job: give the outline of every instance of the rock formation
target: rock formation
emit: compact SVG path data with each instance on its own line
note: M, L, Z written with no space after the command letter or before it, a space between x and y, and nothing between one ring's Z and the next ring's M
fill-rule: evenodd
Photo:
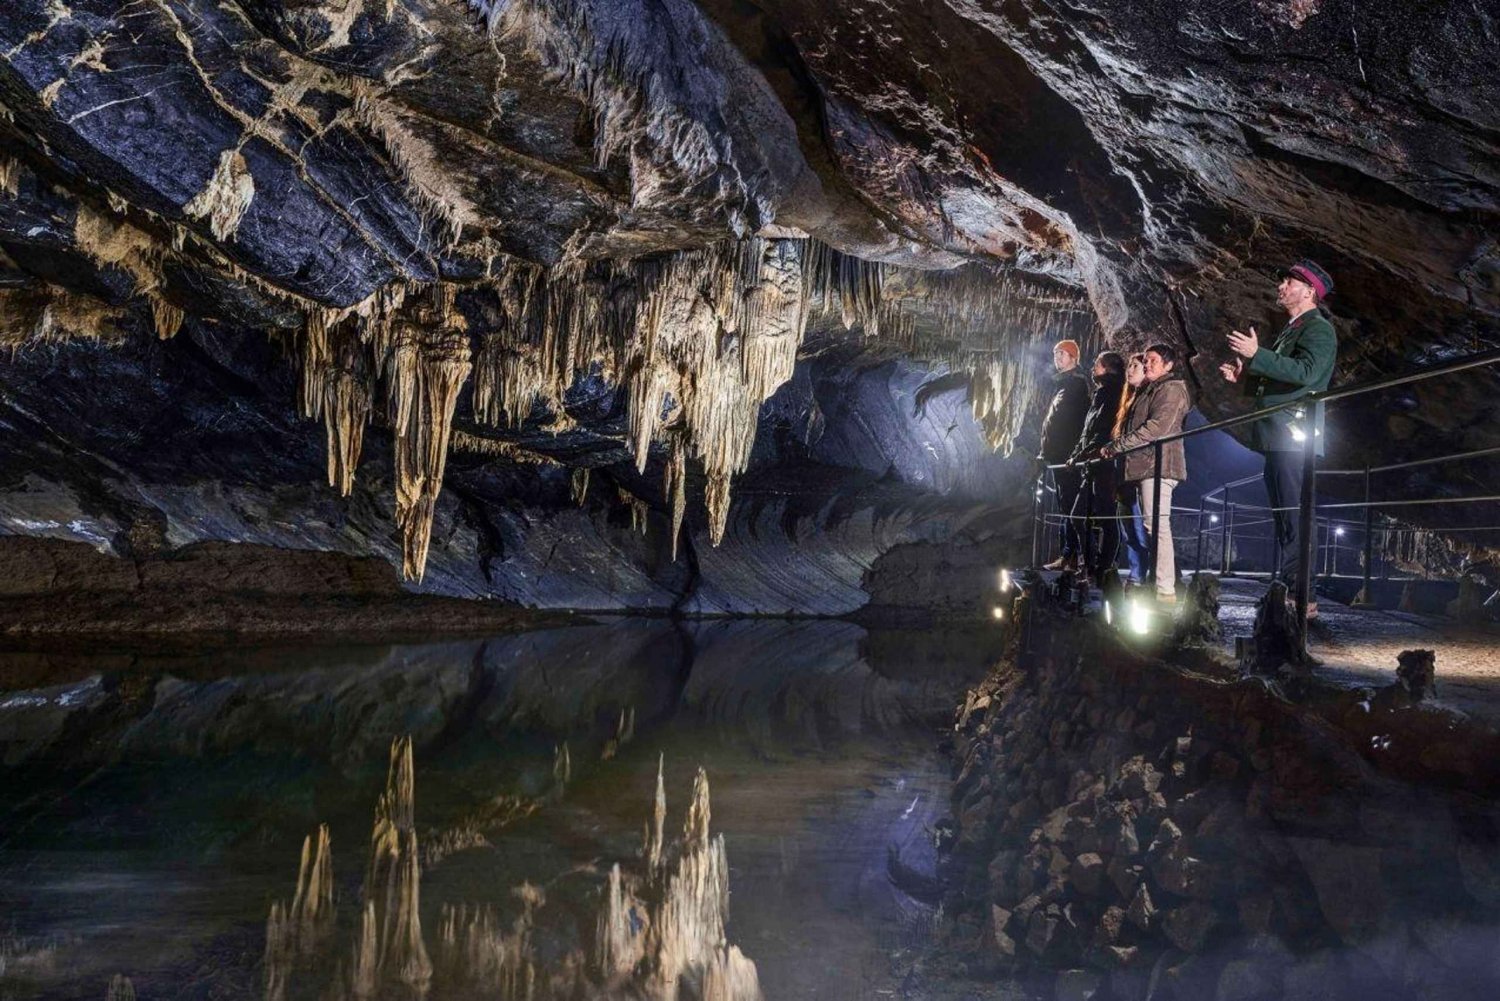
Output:
M96 0L19 0L0 23L0 337L18 393L0 401L0 419L27 431L4 458L26 474L61 476L29 426L58 426L104 349L122 350L122 370L152 371L131 353L141 338L190 339L190 355L242 362L268 334L298 370L297 409L325 422L322 449L331 490L352 505L360 477L382 480L406 578L427 574L455 447L535 474L549 437L599 434L663 487L642 498L670 521L672 557L678 557L692 471L710 544L732 535L729 507L752 464L764 406L808 355L852 338L855 366L897 353L933 367L933 392L963 389L984 441L1003 452L1024 436L1038 368L1027 347L1064 334L1129 347L1162 337L1182 347L1201 407L1212 414L1243 406L1215 376L1223 330L1252 321L1274 330L1267 271L1306 253L1337 275L1342 380L1358 380L1494 346L1500 269L1491 223L1500 202L1490 19L1458 0L1426 5L1265 3L1163 13L1115 0L1086 12L1045 0L953 3L935 11L906 0L866 0L833 8L717 0L409 0L267 4L242 0L155 0L123 8ZM1493 371L1341 407L1335 452L1350 462L1493 444ZM207 457L175 456L179 472L224 483L239 452L262 454L292 436L264 425L227 432ZM118 479L105 426L58 436L98 461L76 476L90 492ZM623 397L623 428L577 402L591 380ZM8 533L49 518L8 480ZM178 392L155 401L195 422L231 419ZM280 405L269 366L246 402L271 416ZM579 469L601 464L565 446L549 457ZM1452 524L1457 510L1411 511L1418 523ZM182 521L175 500L133 501ZM392 444L368 456L369 424ZM1482 462L1438 486L1494 472Z

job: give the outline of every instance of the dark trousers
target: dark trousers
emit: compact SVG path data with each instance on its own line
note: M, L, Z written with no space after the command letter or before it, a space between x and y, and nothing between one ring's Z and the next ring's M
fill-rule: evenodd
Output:
M1273 511L1274 533L1280 552L1280 565L1276 574L1293 595L1296 591L1301 552L1298 536L1301 496L1303 455L1295 451L1271 451L1266 453L1263 479Z
M1106 568L1114 566L1118 554L1120 534L1120 523L1115 517L1115 494L1117 483L1115 464L1111 462L1091 463L1084 472L1084 481L1073 506L1074 525L1081 534L1085 529L1087 515L1093 516L1093 528L1099 532L1099 544L1087 569L1097 576ZM1080 555L1087 555L1087 541L1080 536Z
M1053 473L1059 513L1066 516L1072 513L1079 496L1083 476L1082 470L1075 467L1055 469ZM1081 551L1078 523L1065 516L1059 529L1059 541L1062 557L1077 557Z

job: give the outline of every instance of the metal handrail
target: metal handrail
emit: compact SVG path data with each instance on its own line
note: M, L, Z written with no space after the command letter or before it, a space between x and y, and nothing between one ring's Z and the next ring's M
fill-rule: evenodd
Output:
M1254 422L1274 413L1320 403L1326 403L1395 387L1500 362L1500 349L1467 356L1456 361L1377 381L1354 386L1315 392L1281 403L1171 434L1116 453L1121 455L1167 444L1211 431L1222 430ZM1310 435L1307 440L1311 442L1315 439Z
M1148 579L1155 581L1159 553L1163 446L1208 432L1225 430L1259 421L1270 415L1294 408L1303 410L1320 405L1451 374L1500 362L1500 348L1396 376L1353 386L1308 393L1280 403L1170 434L1115 453L1110 459L1151 448L1153 452L1152 503ZM1307 612L1311 595L1313 530L1317 469L1317 433L1306 435L1302 443L1303 464L1298 531L1300 573L1296 585L1297 626L1302 654L1307 659ZM1368 594L1373 508L1378 504L1370 499L1370 480L1374 473L1498 453L1500 448L1495 448L1354 471L1328 471L1331 475L1362 474L1365 479L1365 500L1358 504L1324 505L1329 508L1359 507L1365 510L1366 538L1365 587ZM1500 495L1420 501L1383 502L1378 506L1401 506L1430 503L1481 502L1500 499ZM1253 476L1221 487L1226 493L1224 503L1232 522L1233 507L1228 502L1228 488L1255 481ZM1092 487L1084 523L1092 522ZM1200 498L1199 535L1201 541L1203 505ZM1033 534L1033 564L1036 556L1036 538ZM1090 530L1087 547L1091 550L1093 534ZM1223 548L1228 559L1228 545Z

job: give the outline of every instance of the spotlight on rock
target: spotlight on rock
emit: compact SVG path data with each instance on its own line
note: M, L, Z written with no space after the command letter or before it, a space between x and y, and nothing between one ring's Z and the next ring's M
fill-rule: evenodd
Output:
M1003 607L997 605L993 607L992 612L993 618L998 621L1003 620L1005 616L1005 611Z
M1010 573L1008 569L1003 569L1000 571L999 584L999 589L1002 594L1007 594L1012 590L1013 582Z

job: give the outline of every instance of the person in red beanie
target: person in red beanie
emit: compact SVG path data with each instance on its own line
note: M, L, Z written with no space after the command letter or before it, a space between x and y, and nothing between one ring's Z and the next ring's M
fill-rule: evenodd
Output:
M1336 361L1337 337L1333 326L1318 307L1333 291L1333 281L1326 271L1310 260L1300 261L1283 271L1276 300L1290 319L1270 347L1263 346L1253 325L1246 334L1235 330L1226 339L1234 358L1219 368L1226 381L1241 385L1256 409L1287 402L1328 388ZM1308 435L1313 435L1316 454L1323 455L1323 406L1315 403L1311 416L1290 407L1255 422L1250 428L1250 447L1266 456L1263 477L1273 511L1274 529L1282 553L1278 575L1292 593L1296 593L1301 552L1298 535L1298 512L1301 502L1301 454ZM1316 602L1309 602L1308 617L1316 616Z

